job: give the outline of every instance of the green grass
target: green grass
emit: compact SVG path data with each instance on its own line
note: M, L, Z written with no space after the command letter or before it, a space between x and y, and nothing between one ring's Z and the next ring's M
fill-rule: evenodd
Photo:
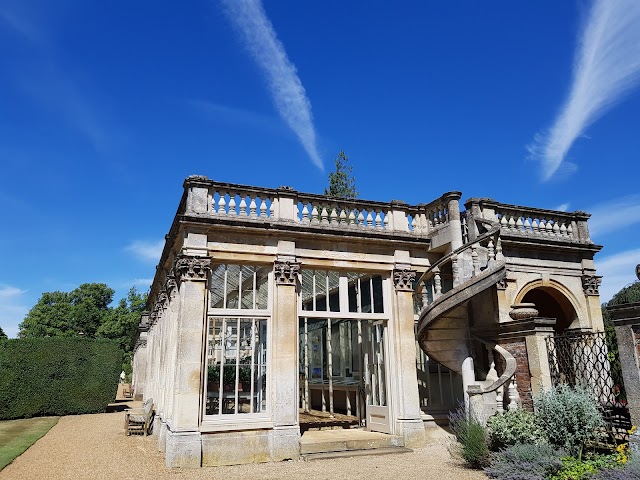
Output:
M0 421L0 471L30 447L34 443L51 429L57 422L60 417L38 417L34 418L14 420Z

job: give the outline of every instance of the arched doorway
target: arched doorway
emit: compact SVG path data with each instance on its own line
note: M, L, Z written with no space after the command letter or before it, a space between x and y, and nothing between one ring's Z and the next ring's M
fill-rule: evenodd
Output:
M528 291L522 298L521 303L534 303L539 313L539 317L556 318L555 332L559 334L564 332L577 318L577 314L569 299L560 291L552 287L540 286Z

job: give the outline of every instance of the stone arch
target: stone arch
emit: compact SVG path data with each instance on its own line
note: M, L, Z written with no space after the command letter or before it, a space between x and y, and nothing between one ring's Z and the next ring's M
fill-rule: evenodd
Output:
M516 296L515 303L534 303L541 317L556 318L557 322L554 328L557 333L561 333L573 325L578 325L578 308L577 303L572 293L563 285L558 282L552 280L545 282L541 280L536 280L524 286Z

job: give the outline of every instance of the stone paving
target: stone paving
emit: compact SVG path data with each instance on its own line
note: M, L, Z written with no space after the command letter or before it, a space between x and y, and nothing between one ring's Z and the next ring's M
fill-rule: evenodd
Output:
M284 478L301 479L352 479L365 478L369 480L407 477L412 478L446 480L471 480L488 478L482 473L465 468L449 454L447 440L443 439L425 448L417 449L411 453L311 461L296 461L223 467L213 467L194 470L171 470L164 467L164 457L157 449L157 437L126 436L123 432L124 412L112 413L63 417L49 432L22 455L0 472L0 480L26 480L37 479L68 480L85 479L97 480L194 479L280 479Z

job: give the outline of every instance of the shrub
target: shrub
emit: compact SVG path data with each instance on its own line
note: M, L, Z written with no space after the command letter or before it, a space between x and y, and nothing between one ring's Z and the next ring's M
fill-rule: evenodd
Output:
M571 456L562 458L563 467L555 474L550 477L550 480L576 480L591 479L593 474L597 474L604 469L615 469L617 466L615 455L594 455L586 459L577 459Z
M486 430L478 420L468 417L463 405L454 412L449 415L450 426L460 444L460 453L464 461L472 468L483 468L489 465L490 459L490 454L488 446L488 439Z
M62 337L13 339L0 342L0 419L7 419L51 415L63 415L102 412L115 397L122 361L122 354L117 341Z
M491 448L495 450L520 443L525 444L540 444L546 442L546 437L544 433L538 425L534 414L522 409L517 409L493 416L488 419L487 426L489 430L489 437Z
M603 425L603 418L598 406L592 395L579 387L573 388L566 385L561 385L547 392L542 392L534 401L537 424L546 435L551 444L565 449L571 454L580 457L585 442L594 437L597 429Z
M494 454L491 466L485 470L489 477L504 480L544 480L558 471L562 466L561 456L565 453L547 444L516 444Z
M601 470L595 474L588 477L591 480L640 480L640 459L636 459L632 456L631 460L621 467L608 467Z

